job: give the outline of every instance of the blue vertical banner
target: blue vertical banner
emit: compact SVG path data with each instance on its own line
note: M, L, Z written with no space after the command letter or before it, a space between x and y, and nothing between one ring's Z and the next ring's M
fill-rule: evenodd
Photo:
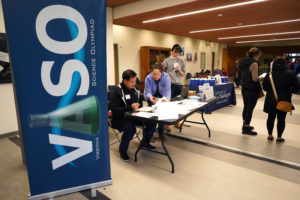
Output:
M37 0L2 0L10 57L13 71L14 85L16 93L20 127L23 139L30 189L29 199L42 199L111 184L107 114L106 49L106 0L49 0L45 1Z

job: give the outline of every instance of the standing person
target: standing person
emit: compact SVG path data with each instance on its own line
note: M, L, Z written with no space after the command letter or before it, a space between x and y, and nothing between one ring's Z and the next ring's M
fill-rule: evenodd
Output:
M181 94L182 84L183 79L182 79L185 75L185 66L184 62L179 56L182 51L181 46L180 48L179 44L176 44L172 47L171 52L171 56L165 59L162 64L164 71L169 75L171 82L171 98L173 98Z
M276 58L274 62L273 61L272 77L278 97L278 101L286 101L291 102L292 93L296 93L299 91L300 87L297 80L295 75L292 71L287 69L287 64L283 58ZM287 113L276 109L277 102L275 98L270 80L270 74L267 74L263 82L263 89L267 92L264 104L264 112L268 113L267 125L268 135L269 133L267 140L271 141L274 139L272 134L274 126L275 119L277 115L277 137L276 142L279 143L286 141L282 137L283 132L285 128L285 119Z
M239 88L240 82L238 75L238 66L239 60L237 57L235 60L235 79L236 87Z
M133 70L127 69L129 70L124 71L122 75L122 83L112 89L110 96L110 103L112 114L112 128L118 129L119 131L123 131L123 133L120 144L119 149L120 157L125 161L129 161L130 159L127 153L128 148L131 140L136 132L136 125L140 125L144 124L140 121L137 121L124 118L125 112L136 111L140 107L142 107L143 101L140 94L140 91L136 89L135 84L136 86L136 74ZM145 131L144 136L140 144L144 148L155 151L156 149L154 146L150 145L150 140L154 132L156 125L155 123L145 123Z
M171 98L173 98L181 94L182 86L183 82L183 78L185 75L185 66L184 61L178 56L181 54L182 50L179 44L174 44L171 50L171 56L165 59L162 64L164 71L169 75L171 83ZM177 123L174 127L179 128L180 127L179 123ZM168 126L167 125L166 127L169 132L170 130Z
M254 108L255 108L258 98L259 91L261 90L261 86L259 82L260 80L258 76L258 65L257 61L258 61L261 55L261 51L257 48L253 46L247 53L248 58L241 59L239 63L238 69L240 81L240 83L242 87L242 94L244 106L242 115L243 119L242 133L244 134L251 135L257 135L257 132L253 131L254 127L250 125Z
M148 103L149 107L150 106L156 103L158 98L162 98L162 102L170 101L171 99L171 84L169 76L166 72L163 72L163 68L161 64L153 64L151 68L152 72L148 74L145 80L144 98ZM160 138L162 139L163 135L162 135L164 127L163 125L159 125L158 130Z
M293 72L294 70L295 74L299 65L299 59L298 58L295 60Z

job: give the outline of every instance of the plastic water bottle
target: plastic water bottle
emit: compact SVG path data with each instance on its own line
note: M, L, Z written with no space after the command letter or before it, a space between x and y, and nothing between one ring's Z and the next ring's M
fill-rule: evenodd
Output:
M201 98L198 100L203 101L204 99L204 97L203 86L199 86L199 91L198 96Z

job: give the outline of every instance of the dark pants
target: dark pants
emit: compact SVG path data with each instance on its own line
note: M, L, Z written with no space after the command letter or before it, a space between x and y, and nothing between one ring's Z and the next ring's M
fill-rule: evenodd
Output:
M267 126L269 136L270 135L272 134L274 126L274 124L276 116L277 116L277 136L280 137L281 137L285 128L285 122L286 114L288 113L277 110L276 109L276 113L268 113Z
M250 125L250 124L252 117L253 111L256 105L258 98L258 93L259 91L254 90L249 90L242 88L242 94L244 106L242 115L243 119L245 125Z
M171 98L173 98L179 95L181 95L182 85L179 85L171 84Z
M122 134L121 142L119 148L120 152L127 152L129 145L130 142L136 132L136 125L140 126L144 125L142 121L137 121L126 119L124 119L123 124L123 136ZM150 140L153 135L156 125L155 123L145 123L145 132L142 140L141 143L148 144L150 143Z
M235 81L237 88L240 84L240 80L237 78L235 78Z
M164 125L163 124L159 124L158 127L158 133L161 135L163 133L164 129ZM149 100L147 101L148 105L148 106L152 106L154 104Z

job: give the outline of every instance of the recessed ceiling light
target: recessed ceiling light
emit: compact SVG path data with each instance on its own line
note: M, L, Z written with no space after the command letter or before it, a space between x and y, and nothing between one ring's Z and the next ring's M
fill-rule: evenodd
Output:
M219 12L218 17L222 17L223 15L224 14L220 13Z
M245 41L237 41L236 43L240 44L241 43L251 43L266 42L277 41L292 40L300 40L300 37L296 38L287 38L277 39L263 40L259 40Z
M256 3L267 1L268 0L251 0L253 1L249 1L233 4L222 6L211 8L199 10L191 12L183 13L175 15L168 16L159 18L151 19L152 20L147 20L143 21L143 23L147 23L159 21L169 19L185 16L190 15L202 13L207 12L223 9L228 8L239 6L247 5L251 4Z
M236 24L239 26L240 26L244 24L245 23L240 22Z
M251 35L235 36L230 37L226 37L218 38L220 40L232 39L241 38L256 37L264 36L277 35L292 34L300 33L300 31L292 31L294 32L289 32L273 33L261 34Z
M296 22L300 21L300 19L292 19L294 20L290 20L280 21L272 22L257 24L246 25L240 26L226 27L222 28L208 29L204 30L190 31L189 33L193 34L196 33L206 32L215 31L223 30L234 29L243 28L259 26L270 25L285 23Z

